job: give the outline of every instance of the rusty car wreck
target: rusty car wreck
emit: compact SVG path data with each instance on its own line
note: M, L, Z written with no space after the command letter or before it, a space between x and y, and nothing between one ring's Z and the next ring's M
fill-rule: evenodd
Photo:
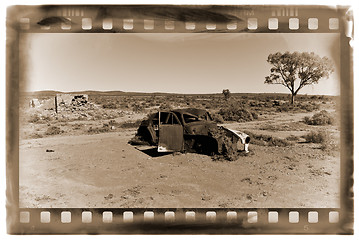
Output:
M131 139L129 143L136 145L146 145L157 146L157 152L194 152L208 155L219 154L225 154L229 152L242 152L247 153L250 140L248 135L240 131L229 129L223 126L218 126L213 120L210 114L206 110L190 108L184 109L177 109L166 111L161 111L149 115L148 118L142 121L138 129L135 137Z

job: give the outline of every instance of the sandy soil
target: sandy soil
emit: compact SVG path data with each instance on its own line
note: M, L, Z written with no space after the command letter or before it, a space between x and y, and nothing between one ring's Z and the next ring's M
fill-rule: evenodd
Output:
M203 207L270 208L305 207L310 208L327 207L334 208L339 207L340 158L338 152L325 153L315 144L297 142L291 147L268 147L251 144L249 155L232 162L224 161L214 161L208 156L191 153L157 155L151 150L140 150L126 143L134 134L136 129L123 129L114 132L91 135L59 136L20 140L20 207L115 207L149 207L153 208L184 207L192 208ZM302 126L292 122L301 118L303 114L282 114L281 116L273 115L268 119L246 123L227 124L232 128L243 129L265 133L269 132L274 136L302 135L315 126ZM290 131L283 129L276 131L262 130L273 124L279 124L273 118L281 119L280 127L285 123L298 128ZM333 134L339 136L335 127L330 127ZM311 116L312 112L305 115Z

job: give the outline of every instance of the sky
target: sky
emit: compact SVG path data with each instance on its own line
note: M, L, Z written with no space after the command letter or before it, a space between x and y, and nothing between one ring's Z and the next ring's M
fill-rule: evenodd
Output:
M289 93L288 89L280 85L272 85L264 84L265 76L269 75L271 66L266 61L269 54L277 52L293 51L306 52L314 52L322 57L327 55L335 64L335 70L329 79L323 79L317 84L304 87L299 93L304 94L314 94L339 95L340 55L339 34L331 33L215 33L148 33L80 34L32 33L27 36L21 66L27 66L22 69L27 84L26 91L54 90L67 92L88 90L109 91L152 92L191 93L221 93L223 89L228 89L232 92L245 93Z

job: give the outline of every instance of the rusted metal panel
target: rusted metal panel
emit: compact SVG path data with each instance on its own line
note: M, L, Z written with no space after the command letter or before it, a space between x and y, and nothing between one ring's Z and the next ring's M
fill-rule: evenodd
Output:
M183 128L181 125L177 124L172 125L168 124L161 124L159 127L159 137L158 148L158 152L163 152L182 151L183 149L183 145L184 141L183 136Z
M237 143L237 146L238 150L244 149L243 150L248 153L249 151L248 149L250 138L248 135L240 131L231 129L224 127L222 127L223 129L227 131L227 133L230 133L231 135Z

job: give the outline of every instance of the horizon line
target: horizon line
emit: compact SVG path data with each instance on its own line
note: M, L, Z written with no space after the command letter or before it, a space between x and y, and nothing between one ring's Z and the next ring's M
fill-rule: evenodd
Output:
M38 90L34 91L25 91L21 93L29 93L50 92L57 92L71 94L69 93L84 92L100 92L104 93L113 92L132 93L147 94L164 94L183 95L199 95L218 94L222 94L222 92L208 93L186 93L166 92L147 92L137 91L139 92L133 91L113 90L78 90L70 91L50 90ZM291 95L291 93L273 92L229 92L232 94L280 94ZM340 94L336 95L337 94L297 94L297 96L299 95L320 96L340 96Z

